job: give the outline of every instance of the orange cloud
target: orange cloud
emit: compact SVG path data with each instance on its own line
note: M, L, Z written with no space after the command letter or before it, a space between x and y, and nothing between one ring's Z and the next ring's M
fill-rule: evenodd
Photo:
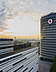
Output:
M15 36L12 35L0 34L0 38L14 38L15 37L19 39L35 39L39 38L39 35L38 34L34 35L24 36L19 36L13 35Z

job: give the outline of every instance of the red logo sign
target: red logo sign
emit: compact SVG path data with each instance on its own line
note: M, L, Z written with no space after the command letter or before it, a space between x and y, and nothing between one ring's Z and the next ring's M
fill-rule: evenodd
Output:
M52 23L52 19L49 19L48 22L50 25Z

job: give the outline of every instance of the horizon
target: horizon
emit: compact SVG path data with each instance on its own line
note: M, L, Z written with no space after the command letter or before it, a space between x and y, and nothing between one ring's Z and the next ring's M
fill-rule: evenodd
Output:
M37 38L41 39L36 35L28 36L17 36L6 35L2 34L4 35L0 35L0 38L10 38L14 39L16 37L16 39L39 39Z

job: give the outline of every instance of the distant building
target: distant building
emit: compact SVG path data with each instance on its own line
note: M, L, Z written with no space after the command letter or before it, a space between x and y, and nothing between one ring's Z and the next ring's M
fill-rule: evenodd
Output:
M37 46L37 41L29 41L31 44L31 46Z
M24 43L22 44L27 43L31 43L31 46L37 46L37 42L40 42L40 39L14 39L14 43L16 44L20 44Z
M7 39L3 38L1 39L0 37L0 55L8 53L13 52L13 39Z

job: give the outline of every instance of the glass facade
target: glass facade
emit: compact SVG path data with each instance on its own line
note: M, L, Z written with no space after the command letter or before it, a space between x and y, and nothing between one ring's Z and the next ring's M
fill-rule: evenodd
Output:
M56 54L56 13L54 13L41 17L41 21L40 19L41 23L41 26L40 24L41 28L40 30L42 31L40 31L41 37L41 47L40 45L41 49L41 56L48 59L53 59L53 58ZM50 25L48 22L49 19L53 20L52 21L52 23Z

